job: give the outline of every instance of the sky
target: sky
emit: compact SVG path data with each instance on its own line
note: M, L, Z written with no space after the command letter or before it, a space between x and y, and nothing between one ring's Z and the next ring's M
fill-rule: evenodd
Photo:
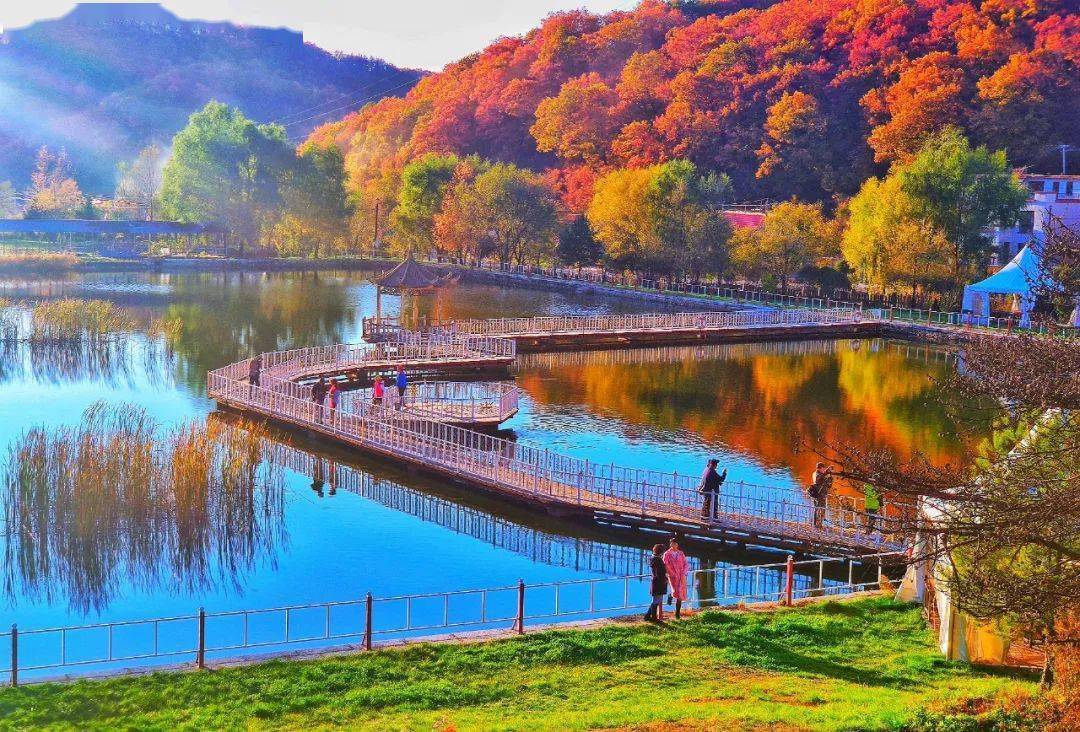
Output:
M231 0L166 0L163 6L184 19L225 20L240 24L276 27L283 26L302 31L306 40L329 50L364 54L384 59L398 66L438 70L448 63L483 48L496 38L522 34L537 25L550 12L584 7L598 13L635 6L637 0L389 0ZM35 20L63 15L76 3L59 0L37 0L31 3L0 0L0 26L11 28L25 26Z

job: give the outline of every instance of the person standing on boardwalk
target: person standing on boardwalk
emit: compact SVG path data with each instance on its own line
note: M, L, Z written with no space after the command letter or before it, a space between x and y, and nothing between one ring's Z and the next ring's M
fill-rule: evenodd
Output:
M867 483L863 485L864 503L864 508L866 516L865 531L867 534L880 530L880 520L879 513L881 509L881 501L880 492L872 485Z
M650 587L651 603L643 618L647 621L663 621L663 600L668 588L668 577L663 555L665 548L663 544L655 544L653 548L653 554L651 558L651 578Z
M249 384L254 387L260 386L262 363L263 363L262 354L258 354L249 362Z
M818 462L812 475L809 490L809 495L813 502L813 526L822 529L828 497L832 485L832 468L827 466L822 462Z
M703 497L701 516L708 519L714 519L719 502L719 496L722 485L726 479L727 473L726 469L722 473L717 473L718 459L712 458L708 462L699 484L698 491Z
M318 408L316 411L316 419L321 421L322 413L327 393L327 384L324 377L320 377L312 387L312 399Z
M375 406L382 406L384 395L384 384L382 376L376 376L373 387L373 402Z
M331 380L329 385L327 394L329 402L330 417L333 419L339 403L340 391L335 381Z
M404 403L405 395L408 384L408 379L402 366L399 366L396 377L396 384L398 395L398 399L397 408L400 409L402 404Z
M671 596L674 602L675 619L680 619L682 603L688 598L687 586L688 560L680 548L677 537L673 536L669 541L668 549L663 555L663 560L665 567Z

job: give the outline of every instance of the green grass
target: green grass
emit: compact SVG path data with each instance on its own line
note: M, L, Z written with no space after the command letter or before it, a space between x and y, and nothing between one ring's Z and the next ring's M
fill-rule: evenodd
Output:
M989 699L1012 691L1034 691L1032 679L1004 674L992 675L941 659L917 609L882 599L827 603L768 613L709 612L665 627L622 623L592 630L556 630L508 640L461 645L426 645L312 661L276 661L243 668L22 687L0 691L0 727L162 729L270 728L455 729L587 729L591 728L828 730L901 729L923 709L940 709L961 699Z

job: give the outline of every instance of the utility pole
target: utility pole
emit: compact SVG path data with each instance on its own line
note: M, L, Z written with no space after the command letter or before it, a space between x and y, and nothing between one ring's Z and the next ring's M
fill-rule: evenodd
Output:
M374 259L376 255L376 247L378 246L379 238L379 213L380 203L376 202L374 206L374 236L372 246L372 258Z
M1065 143L1057 145L1061 153L1062 170L1061 172L1062 176L1067 174L1067 153L1077 149L1068 144Z

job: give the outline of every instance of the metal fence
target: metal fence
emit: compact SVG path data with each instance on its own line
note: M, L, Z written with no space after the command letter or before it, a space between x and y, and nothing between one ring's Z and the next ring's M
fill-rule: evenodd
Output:
M0 642L11 649L0 665L12 686L57 675L116 674L187 662L203 668L208 662L258 654L275 655L301 649L327 649L351 645L369 649L386 642L431 638L434 632L502 630L510 628L521 634L531 624L614 616L645 607L650 603L649 575L626 576L551 582L380 597L368 594L348 600L207 613L204 609L188 615L51 628L22 629L15 625L0 634ZM688 608L716 607L743 602L775 601L788 604L800 598L838 596L881 587L889 568L902 565L901 554L887 553L855 559L839 558L795 561L691 570L688 574Z
M232 365L209 373L208 390L211 398L323 433L348 443L484 484L506 493L624 515L687 521L712 527L780 536L816 544L880 550L897 548L901 524L892 517L879 519L882 523L871 525L872 516L862 514L853 506L829 506L818 509L796 493L778 496L722 491L710 515L704 515L698 477L594 462L437 421L386 410L330 411L311 401L228 377L237 370Z
M776 326L857 323L867 319L857 310L833 309L810 310L783 310L698 312L661 314L600 315L578 316L547 316L516 318L459 320L432 325L432 333L512 336L520 335L595 332L626 332L704 330L735 328L752 328Z
M480 265L456 265L540 279L582 281L619 290L636 290L653 293L666 293L735 303L784 308L871 310L869 305L837 299L783 294L741 287L696 284L641 278L633 275L612 273L596 268L578 270L570 268L549 268L533 266L484 263ZM1060 337L1077 337L1079 329L1070 327L1049 327L1041 323L1032 325L1022 324L1018 317L978 316L973 314L889 306L872 308L877 318L890 321L915 324L924 323L946 327L962 327L998 332L1026 331Z
M510 339L439 333L421 333L399 330L392 341L369 344L339 344L263 353L262 374L271 378L292 378L321 369L346 370L350 368L379 367L392 368L398 364L421 361L432 363L460 361L464 360L473 361L512 359L516 354L516 344ZM237 378L246 378L247 373L237 373ZM250 364L250 360L241 363Z

